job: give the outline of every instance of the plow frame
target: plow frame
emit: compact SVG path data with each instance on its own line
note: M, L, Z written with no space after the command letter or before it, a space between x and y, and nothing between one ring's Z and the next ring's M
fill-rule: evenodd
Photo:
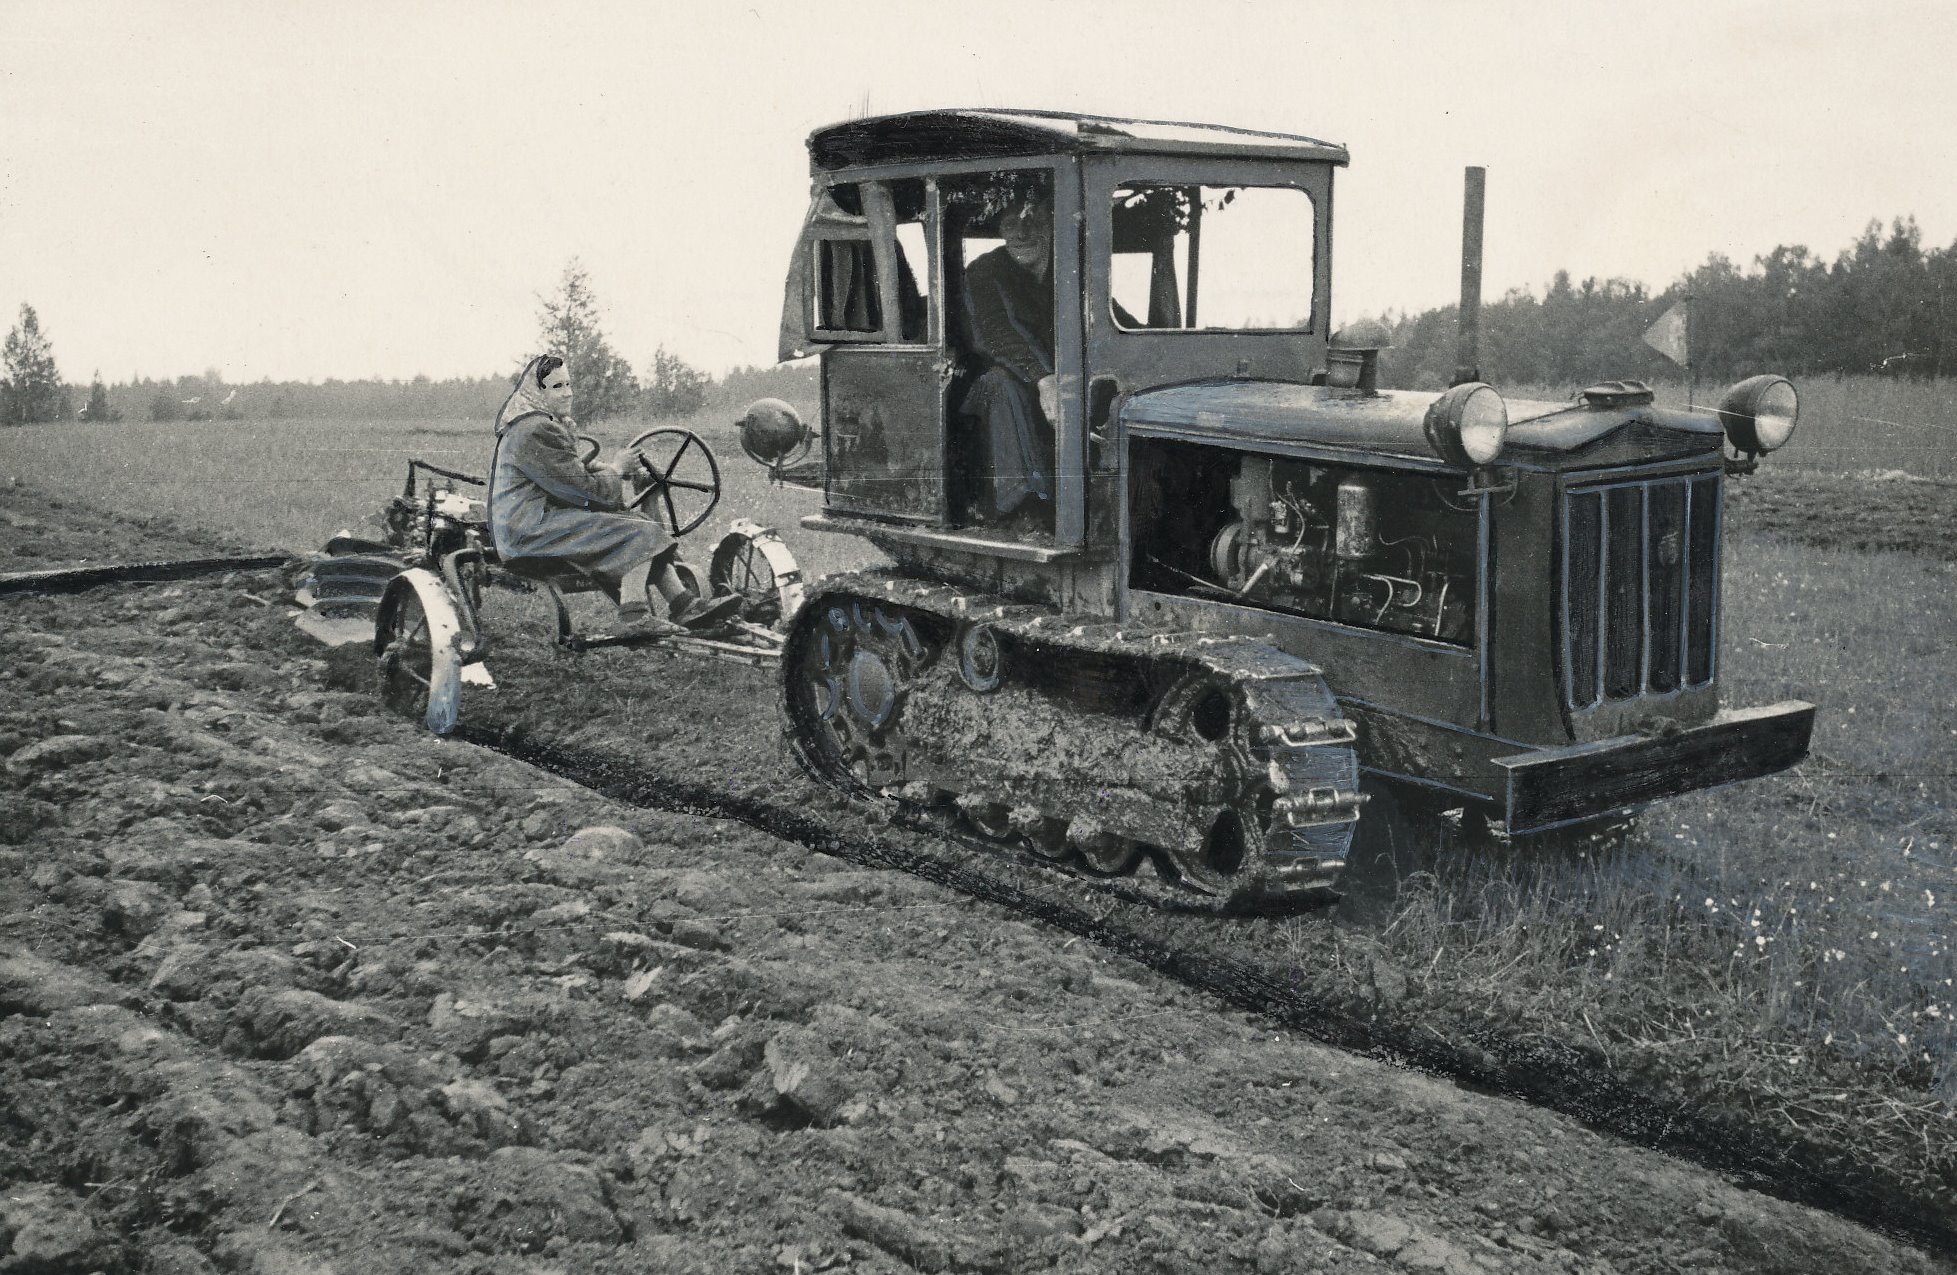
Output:
M403 488L384 508L385 540L371 540L345 531L332 538L298 595L310 614L322 603L344 607L374 604L371 643L384 694L438 735L450 734L460 722L463 683L495 687L484 660L493 645L484 625L485 593L492 584L527 592L541 587L550 599L554 615L554 645L574 654L610 647L651 648L762 668L778 666L783 642L782 626L802 602L802 577L792 555L774 530L737 518L714 550L710 579L741 569L747 576L729 586L745 594L759 576L772 583L773 600L761 613L712 634L696 634L666 622L618 633L599 627L580 629L566 598L572 594L606 591L574 568L531 570L503 563L489 540L487 522L475 500L456 506L460 485L485 487L487 480L416 459L409 461ZM682 564L681 575L695 592L710 593L713 587L693 567ZM336 560L345 564L338 590L319 588ZM399 571L386 572L388 558L400 563Z

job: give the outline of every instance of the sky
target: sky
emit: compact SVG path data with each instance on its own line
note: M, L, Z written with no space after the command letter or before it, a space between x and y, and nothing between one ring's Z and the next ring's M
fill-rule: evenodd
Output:
M614 348L643 368L660 345L711 371L773 361L783 273L808 195L806 134L843 118L944 106L1024 107L1219 123L1315 136L1348 145L1353 163L1335 179L1333 321L1449 303L1458 291L1463 166L1488 168L1484 296L1543 286L1556 270L1665 285L1718 251L1742 264L1780 244L1804 244L1830 260L1872 220L1915 215L1928 247L1957 242L1957 4L1718 0L1554 3L1271 0L989 0L982 4L558 0L554 4L0 0L0 325L33 304L67 380L219 372L228 381L476 376L507 372L534 344L538 305L575 257L589 270Z

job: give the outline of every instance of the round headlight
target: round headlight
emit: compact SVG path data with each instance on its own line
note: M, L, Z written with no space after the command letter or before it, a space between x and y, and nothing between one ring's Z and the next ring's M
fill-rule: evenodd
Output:
M1428 408L1424 429L1431 444L1442 458L1456 465L1476 466L1490 464L1501 454L1509 424L1506 404L1498 392L1486 383L1473 382L1449 388Z
M1784 445L1794 432L1798 411L1798 396L1792 384L1784 377L1768 374L1749 378L1735 385L1726 392L1719 409L1721 423L1729 441L1737 450L1752 455L1770 452Z
M797 448L806 449L811 439L811 431L791 405L779 399L765 398L751 403L736 423L740 431L740 444L745 453L760 464L771 466L791 462L790 457L797 457Z

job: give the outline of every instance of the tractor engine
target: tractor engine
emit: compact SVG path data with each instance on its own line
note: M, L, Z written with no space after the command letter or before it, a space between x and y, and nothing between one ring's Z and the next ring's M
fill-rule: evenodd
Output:
M1459 494L1462 478L1323 463L1177 443L1147 443L1138 448L1134 538L1138 576L1145 587L1462 645L1473 633L1478 520L1472 497Z

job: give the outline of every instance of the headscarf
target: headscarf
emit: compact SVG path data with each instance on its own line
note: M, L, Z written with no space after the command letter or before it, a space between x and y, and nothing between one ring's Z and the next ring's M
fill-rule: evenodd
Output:
M500 408L495 421L496 432L499 437L518 418L531 413L540 412L553 417L558 417L543 397L540 369L545 358L556 356L540 355L533 358L526 364L513 389Z

